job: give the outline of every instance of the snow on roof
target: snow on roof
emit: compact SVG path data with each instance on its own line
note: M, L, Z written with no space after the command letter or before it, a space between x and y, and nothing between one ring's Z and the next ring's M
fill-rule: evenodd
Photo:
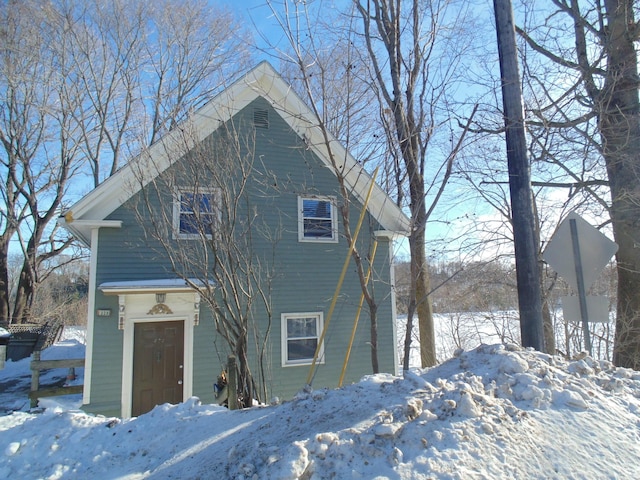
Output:
M129 281L105 282L99 285L99 289L104 292L109 292L135 290L189 290L193 289L191 285L201 286L205 286L205 283L198 279L190 278L186 280L181 278L166 278L164 279L138 280Z

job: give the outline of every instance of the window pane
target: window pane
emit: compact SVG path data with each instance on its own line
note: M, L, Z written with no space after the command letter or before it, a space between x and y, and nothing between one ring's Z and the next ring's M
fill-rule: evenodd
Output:
M313 337L317 336L316 321L316 317L308 317L306 318L301 317L297 318L287 318L287 338L296 338Z
M323 238L332 238L333 235L332 224L331 220L309 219L304 219L304 237Z
M291 340L288 341L288 360L291 361L308 359L312 359L315 353L317 346L317 339L313 339Z
M333 238L331 207L331 203L325 200L311 199L303 199L303 212L304 236L310 238Z
M207 213L209 214L213 212L213 194L209 193L204 194L200 193L196 195L197 205L198 211L202 213Z
M194 195L189 193L181 193L180 198L180 213L194 213Z
M303 199L303 216L306 218L310 217L315 218L322 218L331 219L331 203L325 200L309 199Z
M212 193L193 193L183 192L181 195L181 212L190 213L194 212L207 213L213 213L213 203L214 201Z
M191 234L196 234L198 231L198 225L197 220L194 214L190 214L182 213L180 216L180 233Z
M182 192L180 195L180 216L179 223L180 233L185 234L195 234L202 230L206 234L212 234L215 221L214 202L214 193L204 193Z

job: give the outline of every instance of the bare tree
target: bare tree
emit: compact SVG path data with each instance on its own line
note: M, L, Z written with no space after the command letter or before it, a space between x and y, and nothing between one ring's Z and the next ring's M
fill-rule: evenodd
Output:
M602 159L606 169L611 197L609 211L614 237L619 246L616 257L618 277L617 314L614 362L620 366L640 368L640 298L637 294L640 284L640 251L636 248L639 235L637 219L640 215L640 185L637 159L640 153L640 102L638 96L638 62L636 48L640 30L635 16L639 5L632 0L613 0L586 2L574 0L553 0L553 15L549 15L549 6L541 10L530 9L529 21L519 31L531 50L543 58L541 62L546 80L545 97L540 98L540 107L536 112L542 126L549 129L572 130L581 140L577 149L588 148L591 155ZM554 79L563 79L555 88L550 86ZM572 28L567 34L567 25Z
M371 166L376 164L379 156L380 141L370 135L376 110L374 106L375 97L363 79L365 70L355 41L352 17L328 16L324 12L296 2L284 1L281 10L269 2L275 18L288 41L287 47L279 51L284 74L312 111L315 123L322 133L321 145L314 145L326 152L339 185L339 207L345 240L351 248L351 253L369 315L371 362L373 373L379 373L378 348L378 306L373 285L367 272L373 270L375 248L372 242L361 241L356 243L357 226L352 225L351 211L354 204L347 177L351 173L346 167L347 163L344 157L350 150L355 152L361 164ZM334 146L334 138L338 138L347 149L341 154ZM346 17L348 24L342 25Z
M219 7L213 8L207 2L198 0L180 1L171 0L151 1L146 0L126 1L83 0L57 3L60 27L68 37L69 47L73 52L74 70L81 89L87 97L82 114L82 147L90 165L94 187L116 172L126 157L151 144L211 97L229 77L244 69L248 57L242 31L229 12Z
M0 35L3 45L0 60L0 128L3 207L0 212L0 322L20 322L29 321L29 310L39 278L47 273L45 266L58 264L48 260L66 250L73 241L56 227L55 221L65 203L86 190L83 180L89 176L91 189L118 169L126 155L149 144L215 92L247 57L241 30L229 14L211 7L207 1L175 2L81 0L43 2L28 0L4 2L0 8ZM10 251L20 250L24 260L15 292L11 292L7 264ZM226 62L233 54L234 62Z
M249 36L247 31L228 10L220 6L212 7L210 2L198 0L164 0L150 2L154 36L145 45L145 74L142 78L144 97L152 99L147 107L147 116L152 119L147 144L152 144L162 135L173 128L207 101L239 72L246 71L250 60L248 52ZM147 74L151 82L146 81Z
M91 0L87 2L56 2L52 4L52 10L73 62L72 69L74 79L86 98L76 119L80 126L81 146L89 167L93 188L115 172L120 165L127 148L137 148L126 143L136 136L131 135L132 125L141 107L141 99L138 90L144 64L143 50L148 40L147 18L151 13L147 2L138 1L132 2Z
M409 306L407 332L403 365L407 367L413 314L417 311L420 328L421 362L423 367L436 365L435 336L431 303L429 296L431 288L425 247L427 222L436 206L451 175L455 159L464 139L466 129L452 142L448 153L437 156L437 164L427 164L427 154L437 131L452 115L440 116L458 65L460 49L465 37L458 35L459 24L465 13L464 7L454 13L446 1L409 1L406 5L399 1L366 0L353 2L362 21L362 33L370 63L372 86L378 94L387 138L392 152L398 160L399 198L407 185L413 230L409 238L412 270L411 302ZM442 27L447 21L452 36L447 37Z
M59 238L51 223L57 216L70 180L79 166L77 127L74 116L79 110L80 98L69 72L69 57L62 44L56 51L47 47L61 40L50 21L50 11L28 2L2 6L2 41L5 47L2 51L0 79L0 93L3 106L0 115L0 139L2 143L3 184L2 193L5 206L2 210L3 231L0 243L0 313L3 322L18 323L27 321L42 262L66 249L70 243L69 239ZM14 240L24 259L12 300L10 294L7 264L9 257L10 245Z
M147 246L166 259L170 271L187 282L200 296L212 313L217 332L225 342L224 362L229 351L236 355L238 367L238 394L244 406L251 406L253 398L263 402L268 400L268 339L272 324L271 283L275 274L275 249L281 234L279 225L268 225L258 213L257 204L274 197L273 188L259 181L269 174L255 175L261 167L254 155L253 136L238 133L235 126L230 123L219 128L217 133L193 147L193 133L187 121L179 127L180 132L167 147L172 157L181 158L171 169L156 176L142 190L141 200L135 205L135 213L143 230ZM150 158L134 166L142 186L156 168ZM176 203L187 214L182 222L176 223L172 205ZM259 329L255 318L262 319Z

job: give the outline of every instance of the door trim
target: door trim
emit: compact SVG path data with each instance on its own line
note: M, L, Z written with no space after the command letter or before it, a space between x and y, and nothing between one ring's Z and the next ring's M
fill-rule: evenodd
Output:
M133 317L125 316L123 335L121 414L122 418L131 418L133 394L133 360L134 338L134 324L139 323L144 323L172 321L184 321L184 364L183 402L193 395L193 349L194 335L193 292L189 293L177 293L167 294L166 304L170 306L174 314L170 315L151 315L145 314L155 303L154 294L134 294L124 295L125 308L128 313L132 310L137 314Z

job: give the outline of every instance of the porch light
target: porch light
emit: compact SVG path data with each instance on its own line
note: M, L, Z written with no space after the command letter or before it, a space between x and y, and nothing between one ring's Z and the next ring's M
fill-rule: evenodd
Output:
M194 295L194 326L200 325L199 324L199 320L200 300L200 296L197 292Z
M119 308L118 325L118 329L120 330L124 330L125 318L125 299L124 295L119 295Z

